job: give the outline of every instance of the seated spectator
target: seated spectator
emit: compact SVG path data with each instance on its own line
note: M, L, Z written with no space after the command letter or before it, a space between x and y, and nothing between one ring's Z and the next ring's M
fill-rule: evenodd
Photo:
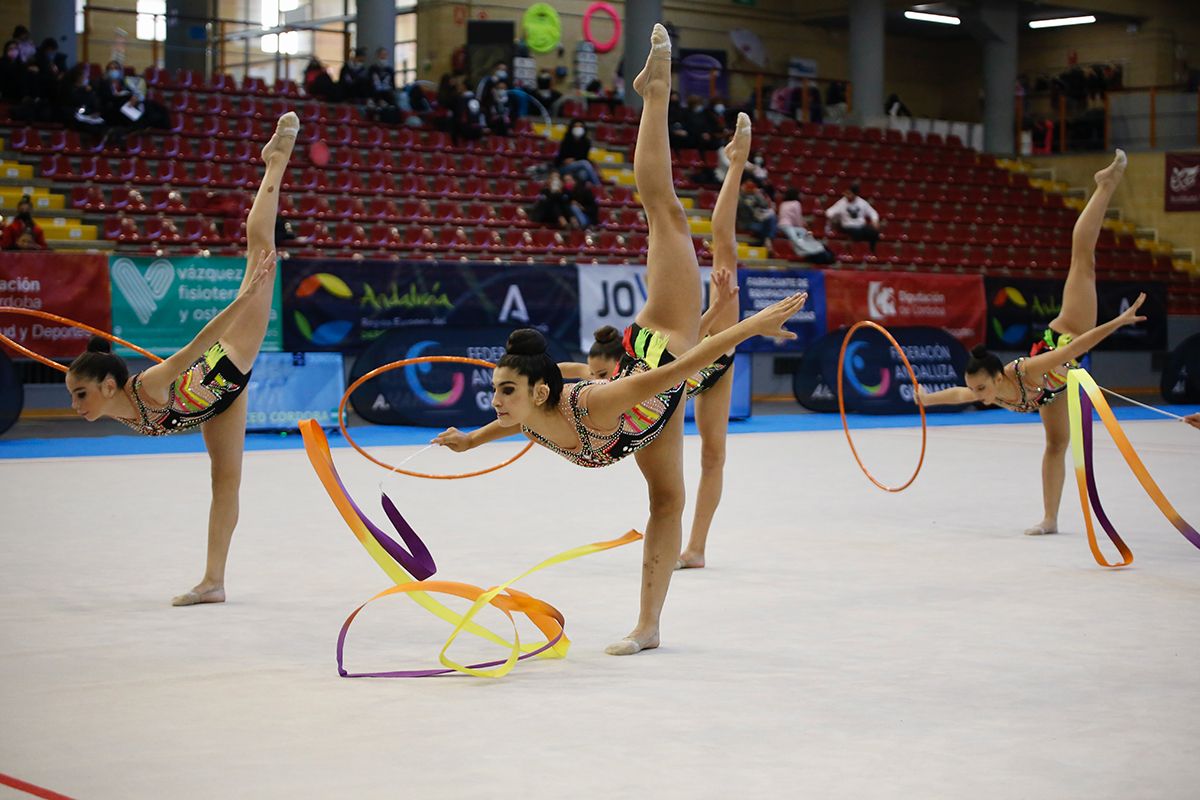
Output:
M440 109L447 110L452 112L456 107L459 94L459 88L457 82L447 73L442 75L438 85L436 100L437 104Z
M492 84L492 88L484 94L484 114L487 126L495 134L501 136L508 136L511 130L513 115L509 100L508 87L506 81L497 81Z
M0 233L0 250L44 250L49 249L42 230L32 218L32 202L28 194L22 196L18 204L16 213Z
M59 84L66 71L66 59L65 54L60 54L57 41L53 38L46 38L41 44L37 51L33 64L28 67L34 75L34 95L52 104L58 96Z
M554 164L564 176L571 175L577 180L584 182L601 183L599 174L589 158L592 143L583 120L575 117L570 122L561 142Z
M840 81L831 81L828 86L825 99L825 120L834 124L841 124L845 118L848 111L848 101L845 82Z
M565 191L561 177L556 172L552 172L547 179L528 215L531 221L559 229L569 228L568 218L573 216L570 196Z
M834 255L817 239L806 228L801 205L799 192L793 188L788 188L784 195L784 200L780 203L777 215L779 230L789 239L795 253L804 260L814 263L832 263L835 259Z
M387 48L377 48L376 61L368 70L368 76L371 83L372 94L369 100L375 103L382 103L388 105L397 105L395 78L395 72L391 64Z
M507 65L504 61L495 65L490 75L486 76L479 87L481 98L486 99L495 87L497 83L503 82L507 84L509 77Z
M555 104L561 99L562 93L553 88L553 81L552 74L547 70L542 70L539 74L537 80L537 87L533 93L535 98L546 108L548 112L553 113Z
M570 220L571 226L586 230L597 224L599 220L599 208L594 194L588 184L583 181L576 181L571 175L562 175L562 182L563 191L569 202L569 209L572 215Z
M711 115L699 95L691 95L688 99L688 112L684 123L688 133L688 147L693 149L706 150L712 150L718 147L719 141L715 136L715 126Z
M30 74L24 62L20 57L19 44L13 40L6 43L3 56L0 60L0 99L10 103L20 103L30 96Z
M457 96L451 127L452 142L457 147L461 141L474 141L482 137L485 126L484 122L482 105L473 92L464 88Z
M28 65L33 63L37 52L37 48L33 43L30 32L24 25L19 25L14 28L12 39L18 44L18 55L21 61Z
M61 98L59 102L60 116L67 124L78 129L102 136L106 130L101 99L88 78L88 65L81 63L74 66L67 74L63 81Z
M752 151L751 156L746 165L745 169L746 175L759 186L766 190L770 191L769 177L769 173L765 165L765 157L762 151Z
M328 102L339 100L337 88L328 70L317 57L313 56L308 63L305 69L303 81L305 91L308 96Z
M366 48L358 47L353 52L349 60L343 65L339 78L341 99L348 102L358 102L370 99L374 90L365 61L366 57Z
M126 78L125 70L119 62L111 61L106 66L104 75L96 89L100 102L101 114L107 124L113 128L127 131L151 128L166 129L170 127L169 113L163 104L145 98L144 81Z
M769 245L770 240L775 236L778 222L773 206L761 188L752 179L746 179L743 183L737 211L737 229L748 231L754 235L756 246Z
M866 200L859 196L859 184L853 183L843 192L843 196L825 212L827 222L835 229L855 241L868 241L873 253L879 238L880 216Z
M433 105L420 84L415 81L404 89L404 94L407 95L409 110L415 114L425 114L433 111Z
M718 141L725 141L733 136L733 127L729 118L730 112L721 97L711 98L708 108L710 123L715 137ZM736 119L736 112L733 117Z
M681 96L677 90L672 90L669 97L668 116L668 122L670 137L670 143L672 150L684 149L689 147L690 137L687 127L687 109L681 104Z

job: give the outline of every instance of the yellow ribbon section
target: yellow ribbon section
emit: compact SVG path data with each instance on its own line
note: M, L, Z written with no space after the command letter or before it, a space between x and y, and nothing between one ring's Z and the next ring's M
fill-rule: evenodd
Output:
M643 536L634 530L617 539L593 543L570 549L545 560L506 582L487 590L466 584L435 580L417 581L392 558L369 532L336 473L326 436L315 420L303 420L299 425L308 457L328 495L356 538L372 558L396 585L377 594L354 611L343 627L339 642L339 670L342 646L348 628L354 618L367 604L389 595L403 593L431 613L455 627L439 656L439 661L449 670L482 677L501 677L510 671L524 653L540 658L563 658L569 649L569 641L562 631L563 617L553 606L509 587L514 583L539 570L587 555L638 541ZM468 666L452 661L446 653L463 630L509 650L507 658L493 669L480 669L480 665ZM474 622L474 618L487 604L499 608L513 624L513 637L511 641ZM511 611L525 613L548 638L531 644L521 643ZM472 600L473 604L465 614L459 614L431 597L429 592L449 594ZM414 671L411 675L432 674L432 671Z
M1127 464L1151 499L1168 520L1195 546L1200 547L1200 534L1173 507L1138 456L1118 423L1099 386L1085 369L1078 368L1069 370L1067 387L1071 433L1071 447L1080 499L1090 548L1097 563L1106 567L1123 567L1133 562L1133 553L1117 533L1099 501L1092 462L1091 412L1094 406L1110 436L1116 444ZM1097 544L1089 503L1097 518L1122 556L1122 563L1109 563Z

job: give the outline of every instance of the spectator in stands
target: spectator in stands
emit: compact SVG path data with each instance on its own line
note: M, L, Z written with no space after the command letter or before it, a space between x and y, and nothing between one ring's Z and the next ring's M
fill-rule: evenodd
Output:
M745 168L746 175L758 185L769 193L772 191L769 182L769 173L766 167L765 155L760 151L754 151Z
M562 180L557 172L551 172L529 213L529 219L534 222L563 230L569 226L568 218L573 216L570 196L565 192Z
M403 90L404 94L407 95L409 110L415 114L425 114L433 111L433 105L420 84L414 81Z
M843 196L825 212L827 222L835 229L855 241L866 241L870 243L871 252L874 252L879 238L880 217L876 211L866 200L859 196L860 186L854 182L843 192Z
M380 103L393 106L397 104L395 77L395 71L391 63L387 48L379 47L376 53L376 61L368 68L368 76L371 83L372 92L368 102Z
M709 150L716 149L719 142L714 136L715 126L711 114L701 98L697 95L691 95L688 99L688 111L685 124L688 134L688 147L701 150Z
M487 126L495 135L508 136L511 130L513 114L509 99L508 86L505 81L494 81L490 90L485 93L484 100L484 113Z
M807 261L814 263L831 263L836 259L820 240L816 239L806 227L798 190L790 188L785 191L783 200L780 204L777 212L778 228L789 240L796 255Z
M569 221L573 227L577 227L585 230L597 224L599 217L599 208L594 194L588 184L583 181L577 181L570 175L562 175L562 186L569 203L569 209L572 215Z
M448 73L444 73L440 78L436 97L438 108L453 112L457 104L457 99L459 95L459 88L458 84Z
M485 126L484 122L482 105L471 90L464 87L456 99L451 128L452 142L457 147L461 141L474 141L482 137Z
M67 124L82 130L90 132L102 137L106 130L101 100L97 92L88 78L88 64L81 63L74 66L67 74L63 81L59 104L60 114Z
M885 103L885 113L890 117L894 119L900 117L913 117L907 106L901 100L898 95L894 93L890 95Z
M22 25L19 25L14 28L13 39L17 44L18 48L18 55L21 61L28 65L33 63L37 52L37 48L33 43L29 29Z
M825 120L831 123L839 124L844 120L848 110L848 100L845 83L841 81L831 81L827 87L825 101Z
M542 70L539 74L537 80L537 87L534 92L536 99L546 108L548 112L553 113L555 104L561 99L562 93L553 88L553 78L551 73L547 70Z
M303 82L305 91L308 96L327 102L337 101L338 97L337 87L327 69L318 58L314 55L308 63L305 69Z
M99 82L96 89L103 119L112 129L125 132L147 128L166 129L170 127L169 115L165 107L156 101L146 99L140 80L135 82L128 79L121 64L111 60L106 66L104 76Z
M52 102L58 97L60 80L67 71L65 54L59 54L57 41L53 38L47 38L41 44L35 56L34 62L29 68L34 75L36 95L47 102Z
M592 143L583 120L575 117L569 123L562 139L558 153L554 161L555 166L565 176L570 175L583 182L601 183L599 175L594 165L589 158Z
M761 188L752 179L747 179L743 182L737 210L737 228L751 232L756 238L756 246L767 246L774 237L777 229L778 221L773 205Z
M730 111L722 99L718 97L710 98L708 109L711 126L717 139L722 141L732 137L733 131L730 118L731 113L736 119L736 112Z
M340 91L342 100L350 102L364 101L372 97L373 89L371 81L365 61L366 57L366 48L358 47L353 52L350 58L343 66L339 76Z
M507 84L509 77L508 68L506 62L500 62L494 66L491 74L485 78L480 89L482 98L486 98L498 82L503 82Z
M670 136L670 142L672 150L676 150L689 147L690 135L687 128L687 110L682 104L679 92L673 89L670 94L668 110L668 125Z
M10 103L18 103L30 96L30 75L26 66L20 57L19 46L15 40L6 43L3 56L0 60L0 99Z
M44 250L49 249L42 230L32 218L32 204L30 196L26 194L21 197L17 207L17 212L0 233L0 250Z

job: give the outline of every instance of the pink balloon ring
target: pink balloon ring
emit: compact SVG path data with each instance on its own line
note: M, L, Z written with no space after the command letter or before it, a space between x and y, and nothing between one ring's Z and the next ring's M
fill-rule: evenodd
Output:
M615 48L621 37L621 21L616 9L607 2L594 2L587 9L583 18L583 34L586 41L592 43L597 53L607 53ZM599 12L604 12L611 18L614 29L611 39L605 42L601 42L594 39L591 33L591 22L593 15Z

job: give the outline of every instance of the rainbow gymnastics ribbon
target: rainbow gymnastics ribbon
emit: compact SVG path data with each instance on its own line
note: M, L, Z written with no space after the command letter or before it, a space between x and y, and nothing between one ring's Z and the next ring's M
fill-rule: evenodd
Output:
M642 534L632 530L619 538L573 548L545 560L512 579L490 589L457 582L428 580L437 569L427 548L385 493L382 498L383 506L394 528L409 549L407 550L372 523L350 497L335 468L325 433L315 420L303 420L299 425L309 460L338 511L365 550L396 585L373 596L350 613L339 633L336 652L338 671L342 677L428 677L456 672L474 676L499 678L510 672L517 662L531 658L564 658L569 648L564 617L554 606L513 588L511 584L535 572L563 562L641 540ZM344 650L349 628L359 613L370 603L393 594L405 594L418 605L455 627L438 656L443 668L351 673L344 668ZM464 630L510 651L505 659L465 665L452 661L446 653ZM488 604L502 611L514 628L511 641L473 622L474 617ZM533 643L521 643L513 612L525 614L547 639ZM431 597L431 593L447 594L469 600L473 603L465 614L459 614Z
M1097 411L1102 422L1132 471L1157 507L1182 535L1200 549L1200 533L1182 517L1170 503L1153 479L1123 432L1098 385L1084 368L1069 370L1067 387L1071 433L1071 445L1080 499L1090 548L1097 563L1106 567L1124 567L1133 562L1133 553L1118 534L1100 503L1094 472L1093 457L1092 412ZM1121 563L1108 563L1097 543L1088 502L1110 539L1122 556Z

